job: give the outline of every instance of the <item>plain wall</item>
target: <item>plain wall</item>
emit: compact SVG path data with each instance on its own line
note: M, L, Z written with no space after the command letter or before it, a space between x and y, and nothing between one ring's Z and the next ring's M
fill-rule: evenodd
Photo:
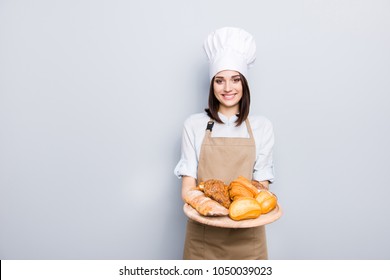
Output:
M284 213L281 219L267 226L270 259L390 259L390 183L389 167L390 151L389 107L390 101L390 2L374 0L262 1L191 1L169 0L164 1L84 0L58 1L39 0L35 1L0 1L0 259L181 259L186 219L183 213L180 195L181 181L172 174L179 159L183 122L190 114L200 112L206 107L208 88L208 67L202 44L208 33L222 26L239 26L253 34L257 43L257 60L248 77L252 94L252 114L265 115L273 122L276 140L274 153L276 180L271 188L277 194Z

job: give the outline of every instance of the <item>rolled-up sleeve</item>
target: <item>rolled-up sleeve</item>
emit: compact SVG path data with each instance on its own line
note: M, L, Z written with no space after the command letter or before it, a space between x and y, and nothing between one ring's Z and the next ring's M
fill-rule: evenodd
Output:
M197 177L197 167L198 163L196 150L195 145L195 136L190 124L190 119L185 121L182 135L181 152L181 157L179 161L174 170L174 174L179 178L183 176L190 176L196 179Z
M272 183L274 180L274 173L273 156L274 136L273 127L271 122L268 119L264 124L261 135L258 140L259 145L257 147L256 160L253 175L253 179L259 181L263 181L267 180Z

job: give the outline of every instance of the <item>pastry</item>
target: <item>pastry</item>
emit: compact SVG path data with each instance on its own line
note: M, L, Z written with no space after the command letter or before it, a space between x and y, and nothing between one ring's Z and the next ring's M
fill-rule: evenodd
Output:
M246 178L242 176L239 176L239 177L232 181L229 186L229 191L230 197L233 201L234 200L240 197L249 197L253 198L258 194L259 190Z

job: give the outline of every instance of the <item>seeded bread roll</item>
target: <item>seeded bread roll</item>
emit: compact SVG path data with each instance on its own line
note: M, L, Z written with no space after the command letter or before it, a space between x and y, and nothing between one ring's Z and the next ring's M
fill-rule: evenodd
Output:
M206 196L211 198L219 203L226 208L229 208L231 202L229 194L229 186L225 185L223 181L216 179L211 179L204 182L204 186L203 189L204 193Z

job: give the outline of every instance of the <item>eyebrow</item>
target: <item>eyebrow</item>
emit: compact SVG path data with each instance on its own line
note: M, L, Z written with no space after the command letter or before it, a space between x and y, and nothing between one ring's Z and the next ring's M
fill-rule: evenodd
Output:
M226 78L222 76L215 76L215 78L224 79ZM231 78L236 78L241 76L239 75L235 75L233 76L229 77Z

